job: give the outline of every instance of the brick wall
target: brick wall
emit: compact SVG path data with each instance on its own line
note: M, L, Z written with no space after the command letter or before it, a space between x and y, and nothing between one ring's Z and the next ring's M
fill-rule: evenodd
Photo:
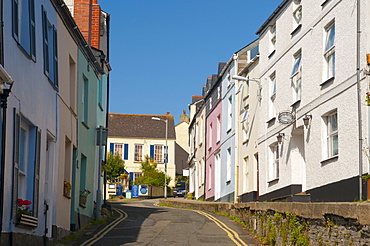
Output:
M88 43L95 48L99 49L100 39L100 16L101 9L99 4L97 0L74 0L74 18L81 32Z

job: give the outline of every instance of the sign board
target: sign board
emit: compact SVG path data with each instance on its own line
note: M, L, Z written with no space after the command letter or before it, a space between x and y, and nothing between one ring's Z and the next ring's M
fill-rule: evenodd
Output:
M294 116L291 112L287 111L282 111L284 112L280 112L278 116L278 119L281 124L289 124L293 122L295 117Z
M183 172L183 176L185 177L189 177L189 170L184 169Z
M132 185L132 189L131 194L132 192L131 196L132 194L132 198L137 197L135 198L139 197L139 185Z

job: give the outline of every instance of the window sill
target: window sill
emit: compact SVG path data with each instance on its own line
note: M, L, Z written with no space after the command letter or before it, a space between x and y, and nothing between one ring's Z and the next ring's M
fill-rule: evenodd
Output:
M265 122L268 124L269 124L273 123L276 119L276 117L272 117L272 118Z
M300 104L301 100L300 99L296 101L290 106L293 108L298 108Z
M326 7L324 6L331 0L326 0L321 4L322 7Z
M267 182L269 183L269 184L277 182L279 179L278 177L273 179Z
M293 36L300 31L300 30L302 26L302 24L300 24L289 34L292 36Z
M321 162L322 165L328 164L330 162L335 161L340 157L337 155L335 156L333 156L323 160Z
M88 129L90 129L88 125L86 124L88 123L82 122L82 126L83 125Z
M334 81L335 77L332 77L328 79L320 84L320 86L323 86L328 84L329 83Z
M268 55L268 59L271 59L274 54L275 54L276 50L274 50Z
M229 134L230 133L232 129L231 128L227 130L226 133Z
M104 109L101 103L98 103L98 105L101 111L104 111Z
M216 144L218 145L220 142L220 140L217 140Z
M242 142L242 145L246 145L249 141L249 139L245 140Z

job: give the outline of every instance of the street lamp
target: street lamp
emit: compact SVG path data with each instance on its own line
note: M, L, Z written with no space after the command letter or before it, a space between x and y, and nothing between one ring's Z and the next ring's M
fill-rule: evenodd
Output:
M168 153L168 147L167 143L168 137L168 120L167 116L165 120L164 120L160 118L156 117L152 117L152 120L163 121L166 123L166 127L165 136L166 139L164 153L164 164L165 168L164 173L165 173L164 182L164 199L167 199L167 184L166 180L167 176L167 171Z
M241 76L235 75L231 77L233 78L231 79L233 79L246 82L251 81L256 82L258 85L258 91L257 96L259 101L261 101L262 97L261 93L262 87L261 83L259 79L251 79Z

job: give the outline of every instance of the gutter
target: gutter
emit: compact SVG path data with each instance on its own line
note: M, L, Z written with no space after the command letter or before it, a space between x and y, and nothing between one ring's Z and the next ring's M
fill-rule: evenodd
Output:
M277 16L280 11L281 10L286 6L284 5L288 5L286 4L292 0L284 0L276 9L270 16L256 32L256 35L260 35L265 29L272 20Z

